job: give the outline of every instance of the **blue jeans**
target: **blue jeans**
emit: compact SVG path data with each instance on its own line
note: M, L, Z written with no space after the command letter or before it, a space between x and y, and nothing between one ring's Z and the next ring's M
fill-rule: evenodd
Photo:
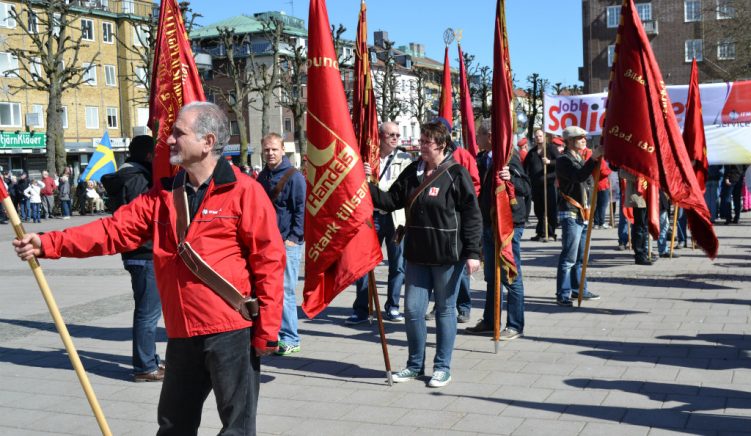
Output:
M374 214L374 222L379 241L382 246L385 240L389 267L388 276L388 286L387 290L388 294L384 309L387 312L393 309L399 310L399 303L402 285L404 284L405 270L405 261L403 255L403 246L404 242L397 244L393 241L395 230L395 226L391 214L382 214L376 211ZM356 292L356 298L353 304L353 310L356 315L364 319L368 314L368 274L366 274L355 282Z
M706 189L704 195L705 201L710 213L710 217L713 222L717 217L718 189L720 183L716 180L706 181Z
M596 209L595 207L594 225L601 226L606 224L607 220L608 209L610 205L610 192L609 188L604 190L599 190L597 200Z
M29 199L24 197L19 202L20 215L22 220L31 220L30 203Z
M461 314L469 317L472 306L471 298L470 277L467 271L466 272L466 265L460 281L460 285L457 298L457 309L460 315Z
M507 327L522 333L524 328L524 291L520 250L520 243L524 229L524 225L514 226L514 235L512 241L512 250L518 274L513 283L509 283L505 272L501 270L501 281L508 291L507 314ZM482 243L485 280L487 284L483 320L494 325L495 303L495 238L491 227L483 228ZM501 306L504 295L501 291Z
M30 219L31 217L32 221L36 223L41 222L40 217L40 215L41 203L30 203L31 209L31 214Z
M297 306L295 290L298 279L302 249L302 245L296 244L292 246L285 243L286 253L286 264L284 274L284 297L282 321L279 333L279 341L289 345L299 345L300 339L298 332L298 325Z
M687 216L683 208L679 209L679 214L677 224L677 230L676 241L683 243L687 241Z
M71 216L71 200L61 200L62 215L65 216Z
M407 363L407 368L416 372L423 372L425 365L425 353L427 330L425 315L428 305L428 291L433 290L436 309L436 352L434 360L434 371L450 371L451 358L457 330L456 302L461 276L464 270L465 262L461 261L451 265L429 266L407 262L405 277L405 314L409 356Z
M629 228L630 224L628 220L625 216L623 210L622 204L619 208L620 212L619 214L618 229L617 233L618 235L618 244L622 246L627 246L629 239Z
M156 339L157 325L161 315L161 303L155 279L153 260L123 260L124 268L130 273L135 306L133 314L132 340L132 361L134 374L144 374L155 371L161 361L156 351Z
M567 299L571 297L572 290L579 291L584 252L586 241L587 221L582 220L580 217L574 218L567 214L565 217L562 213L559 217L559 223L562 230L562 250L559 259L557 273L557 286L556 295L557 299ZM585 280L583 291L587 293L587 285Z
M222 424L221 435L256 435L256 418L260 373L260 360L251 347L252 329L246 328L229 332L185 338L170 338L167 345L167 364L158 407L158 436L173 436L196 435L200 424L203 404L209 393L214 391L218 413Z
M668 232L672 224L671 219L670 221L668 211L661 211L659 216L660 230L658 239L657 243L658 247L658 254L664 254L669 253L669 242L667 239Z

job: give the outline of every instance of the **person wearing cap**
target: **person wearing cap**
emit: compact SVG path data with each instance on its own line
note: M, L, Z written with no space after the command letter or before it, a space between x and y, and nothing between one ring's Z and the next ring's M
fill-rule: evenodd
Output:
M534 213L537 218L536 233L530 240L546 242L545 219L547 210L547 237L557 240L556 230L558 226L557 211L557 190L555 185L556 171L556 161L560 154L557 147L554 143L546 144L543 129L536 129L534 133L534 145L526 159L524 165L531 182L532 192L532 199L534 206ZM545 190L547 186L547 209L545 203Z
M525 137L524 137L518 140L517 144L518 152L521 163L523 164L529 151L529 147L527 138Z
M577 298L580 284L590 206L590 198L594 184L592 174L599 163L598 159L602 156L602 151L599 147L594 150L589 159L584 160L582 153L586 148L586 131L578 126L570 126L563 130L563 136L566 147L563 154L556 161L556 177L558 181L560 195L557 202L558 218L562 232L562 250L558 261L556 299L559 306L572 306L571 298ZM598 295L589 292L585 280L582 298L588 300L600 299Z

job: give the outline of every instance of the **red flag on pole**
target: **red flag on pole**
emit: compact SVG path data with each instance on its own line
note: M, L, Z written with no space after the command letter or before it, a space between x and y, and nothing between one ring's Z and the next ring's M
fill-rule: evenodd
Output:
M492 116L491 120L494 185L495 200L496 242L500 248L501 266L506 273L509 281L513 281L517 274L517 268L515 264L512 249L512 240L514 232L511 204L516 201L513 184L500 179L498 174L509 161L513 150L513 97L512 78L505 12L505 0L498 0L497 5L495 24L493 80L492 85Z
M443 76L439 112L439 116L447 120L450 126L453 126L452 95L452 89L450 69L449 52L448 45L445 49L444 63Z
M694 171L701 190L705 193L708 168L707 151L700 96L697 60L694 58L692 63L691 76L689 86L688 97L686 107L686 115L684 124L683 137L689 157L692 161Z
M713 259L717 256L718 242L711 223L710 216L690 161L658 66L632 0L624 0L621 10L621 20L616 40L615 59L611 73L606 119L603 128L603 141L606 146L605 157L609 162L644 177L666 192L674 204L686 210L689 226L696 243Z
M8 192L5 186L5 184L3 180L0 180L0 201L1 201L9 196Z
M151 91L149 103L149 125L156 139L156 143L153 164L153 180L157 182L164 177L170 177L176 173L176 168L169 164L169 147L166 143L180 109L188 103L205 100L203 89L195 63L180 9L176 0L162 0L161 4L154 55L154 65L151 81Z
M355 77L353 95L353 110L352 121L360 154L364 162L368 162L371 168L371 172L377 180L379 172L379 145L378 122L375 99L367 40L366 6L363 0L359 14L355 50L355 60L354 71Z
M306 170L307 185L305 223L305 276L303 309L310 318L314 317L328 305L338 293L379 264L382 259L381 248L372 222L373 206L364 172L357 149L357 142L350 118L324 0L311 0L309 12L308 69L307 157Z
M468 150L471 155L476 158L479 151L476 140L474 116L471 98L469 90L467 75L463 55L460 44L457 44L458 48L460 67L460 109L462 121L462 136L464 148Z

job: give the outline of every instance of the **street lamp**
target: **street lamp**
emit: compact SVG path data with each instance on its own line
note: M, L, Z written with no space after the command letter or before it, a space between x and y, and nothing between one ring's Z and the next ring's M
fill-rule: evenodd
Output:
M517 102L515 110L516 115L517 133L522 136L528 124L528 118L521 104Z

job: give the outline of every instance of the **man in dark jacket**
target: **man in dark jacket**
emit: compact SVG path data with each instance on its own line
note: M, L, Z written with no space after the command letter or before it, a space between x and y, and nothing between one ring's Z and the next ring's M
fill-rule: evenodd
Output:
M164 367L156 350L157 325L161 315L161 303L155 279L152 242L148 242L134 250L121 254L124 267L130 275L135 304L132 333L133 340L132 349L132 360L134 371L134 382L161 381L164 377ZM129 157L117 172L103 176L101 181L108 193L108 206L115 204L110 211L114 213L119 206L129 203L137 197L150 189L152 184L151 163L153 157L154 143L150 136L142 135L133 138L129 146Z
M566 148L556 162L556 175L559 187L558 209L558 218L562 231L562 250L558 261L556 298L558 306L572 306L571 298L578 296L586 237L592 189L594 185L592 174L599 163L598 159L603 154L599 147L594 150L591 157L585 162L581 154L586 147L586 131L578 126L568 126L563 133ZM599 296L588 291L586 281L583 288L584 292L582 298L590 300L599 299Z
M286 250L286 263L284 275L284 301L281 328L279 332L279 346L276 355L288 355L300 351L300 338L298 332L297 304L295 290L298 279L302 251L304 224L306 181L302 174L293 167L284 153L283 139L278 133L270 133L262 138L262 154L266 164L256 179L264 188L276 210L278 227Z
M478 144L482 149L477 158L481 181L481 191L478 199L483 221L482 247L484 262L484 271L487 288L483 317L476 325L465 330L468 334L486 334L494 331L495 320L494 316L496 304L503 305L495 302L495 290L497 285L495 281L495 238L491 215L493 208L493 199L494 183L490 123L484 121L477 129ZM512 206L512 214L514 225L514 235L512 241L512 250L518 274L515 280L510 283L505 273L502 271L502 283L508 290L507 324L500 334L500 340L512 340L522 335L524 327L524 291L520 252L520 244L526 220L526 201L531 191L529 180L523 168L518 152L515 151L512 155L509 165L502 170L500 175L503 180L511 180L514 186L516 202Z
M721 205L720 212L721 218L725 219L725 224L738 223L741 212L741 195L743 183L743 176L745 172L745 166L741 165L724 165L724 174L720 191L720 199Z
M524 162L524 166L531 183L532 197L534 205L534 212L537 219L536 234L531 239L535 241L541 241L546 242L545 237L545 182L547 178L547 214L548 238L557 239L556 230L558 223L556 205L557 195L555 183L556 173L556 159L561 155L554 144L546 144L544 133L541 129L537 129L534 134L535 147L530 150ZM542 156L544 148L546 156Z

